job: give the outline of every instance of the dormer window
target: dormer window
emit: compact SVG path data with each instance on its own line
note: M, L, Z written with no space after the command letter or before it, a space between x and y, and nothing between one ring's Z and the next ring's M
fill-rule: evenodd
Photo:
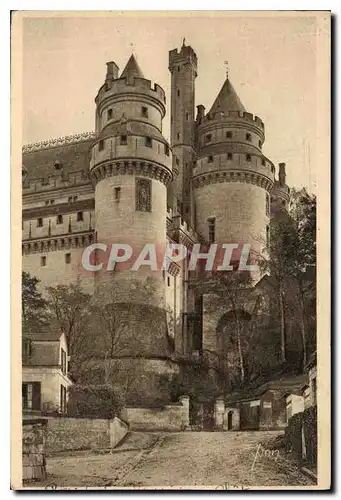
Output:
M148 118L148 108L144 106L142 106L141 111L141 116L147 118Z
M121 135L120 138L120 144L123 145L127 145L127 135Z
M150 137L145 137L145 146L151 148L152 148L152 138Z

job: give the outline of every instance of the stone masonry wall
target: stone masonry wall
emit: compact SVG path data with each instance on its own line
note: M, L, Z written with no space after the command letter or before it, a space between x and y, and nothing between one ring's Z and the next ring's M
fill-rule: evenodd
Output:
M22 451L23 481L28 480L43 480L46 476L46 467L44 447L46 436L46 427L47 423L46 419L32 419L23 421Z

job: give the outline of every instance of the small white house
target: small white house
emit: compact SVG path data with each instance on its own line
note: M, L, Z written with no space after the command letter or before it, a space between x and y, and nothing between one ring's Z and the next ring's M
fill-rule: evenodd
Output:
M31 333L23 335L22 344L22 404L23 412L38 411L58 411L62 413L66 413L68 388L72 385L72 381L68 374L68 365L69 361L67 343L66 338L64 333Z

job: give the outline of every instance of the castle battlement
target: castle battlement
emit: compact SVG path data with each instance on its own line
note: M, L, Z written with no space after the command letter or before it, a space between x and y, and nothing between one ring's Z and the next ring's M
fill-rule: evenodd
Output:
M171 69L173 65L179 63L183 60L189 60L195 64L196 66L197 64L197 56L195 52L192 47L183 45L179 51L177 48L170 51L169 52L169 69Z
M135 77L131 79L127 77L109 81L104 84L100 89L95 100L98 103L103 100L114 95L127 94L132 93L143 94L159 101L164 105L166 104L166 100L165 93L161 86L147 79Z
M219 120L223 121L227 119L240 119L249 121L256 125L263 130L265 129L263 121L259 117L248 112L234 111L225 112L221 112L211 113L207 113L201 120L199 125L203 125L208 123L214 120Z

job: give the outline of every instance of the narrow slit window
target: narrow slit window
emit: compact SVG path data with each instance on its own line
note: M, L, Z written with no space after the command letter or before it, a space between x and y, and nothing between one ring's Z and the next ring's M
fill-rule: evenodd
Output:
M99 143L98 147L99 151L102 151L104 148L104 140L100 140Z
M213 155L209 155L211 156L208 156L208 163L213 163Z
M37 227L43 227L43 218L38 218L37 221Z
M227 153L227 158L228 160L232 160L232 153Z
M118 202L120 201L121 192L121 188L119 187L115 187L115 201Z
M142 118L143 117L148 118L148 108L144 106L142 106L141 111Z
M246 133L246 140L250 142L251 142L251 134L250 133Z
M226 138L232 138L232 132L231 131L227 131L226 134Z
M169 156L169 146L167 145L164 146L165 154L167 156Z
M127 145L127 135L121 135L120 138L120 144L123 145Z
M215 218L211 218L209 219L208 220L208 231L209 243L213 243L215 240Z
M112 119L113 115L113 111L112 109L108 109L107 114L107 119L110 120Z
M71 262L71 253L66 253L65 256L65 262L66 264L70 264Z
M41 266L44 267L46 266L47 259L46 256L42 256L41 259Z
M60 214L58 214L57 217L57 224L62 224L63 222L63 216Z
M78 222L83 221L83 212L77 212L77 220Z
M251 162L251 155L249 154L246 155L246 160L247 162Z

